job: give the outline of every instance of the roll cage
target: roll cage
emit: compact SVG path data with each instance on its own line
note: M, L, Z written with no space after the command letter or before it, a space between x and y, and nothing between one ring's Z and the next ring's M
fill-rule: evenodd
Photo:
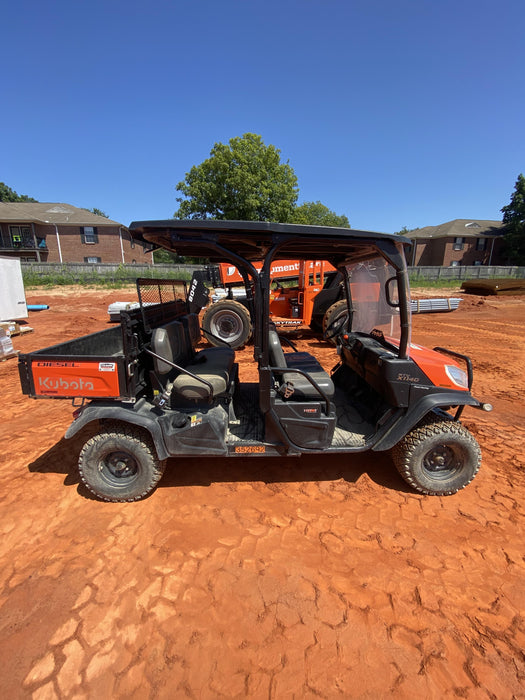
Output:
M156 221L132 222L129 228L132 238L153 250L163 248L187 256L209 257L210 262L232 262L242 274L247 290L253 289L254 358L262 368L269 365L269 343L268 338L270 323L269 301L270 295L270 267L275 260L291 258L304 260L325 259L344 273L346 264L366 261L381 255L395 270L399 293L400 337L398 356L402 359L408 358L410 341L410 305L408 276L404 248L410 244L409 240L399 235L341 228L260 222L201 220L180 221L174 219ZM262 261L263 266L259 274L252 263ZM346 275L347 299L351 298Z

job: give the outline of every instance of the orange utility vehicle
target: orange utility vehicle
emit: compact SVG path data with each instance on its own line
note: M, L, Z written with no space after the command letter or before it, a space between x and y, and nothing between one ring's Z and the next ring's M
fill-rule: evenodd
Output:
M308 452L331 460L331 455L390 450L399 474L419 493L443 495L454 493L473 480L482 462L479 444L459 420L465 407L489 411L492 407L472 396L472 363L468 357L444 348L425 349L411 342L411 307L404 247L410 242L401 236L347 229L262 222L178 220L134 222L129 227L135 241L190 256L207 257L214 263L226 262L240 269L252 295L254 333L253 356L258 372L258 382L240 382L235 350L227 346L198 349L202 331L184 284L162 280L139 281L139 307L121 312L120 325L18 357L22 392L36 398L73 399L74 420L65 435L68 439L85 429L87 439L78 459L81 480L97 496L108 501L133 501L144 497L154 490L171 458L173 468L190 467L188 459L174 464L178 457L299 456ZM270 317L271 267L277 260L328 260L344 279L346 314L325 327L325 339L334 339L333 359L324 367L313 354L285 349Z
M277 328L290 328L307 325L317 332L321 332L340 316L346 315L346 303L337 303L344 299L343 276L326 260L277 260L272 264L270 272L272 282L269 300L269 311L271 320ZM210 266L207 271L207 279L214 287L211 296L211 303L204 312L202 326L206 337L212 345L221 345L223 340L235 349L242 347L251 337L253 331L251 293L237 267L226 263ZM262 268L262 263L255 263L254 267L259 273Z

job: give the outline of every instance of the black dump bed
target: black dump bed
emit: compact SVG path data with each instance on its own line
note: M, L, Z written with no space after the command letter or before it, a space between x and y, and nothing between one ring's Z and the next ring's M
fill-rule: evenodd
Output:
M114 399L134 401L146 385L146 373L148 365L144 358L144 350L149 344L152 330L187 311L186 284L180 281L139 279L137 283L140 308L121 312L120 324L97 332L29 353L19 355L19 373L23 393L35 398L57 398Z

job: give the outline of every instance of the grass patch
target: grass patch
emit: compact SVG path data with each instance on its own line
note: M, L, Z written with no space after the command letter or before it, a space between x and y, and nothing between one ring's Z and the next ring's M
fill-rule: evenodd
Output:
M456 279L437 279L435 280L427 279L423 277L415 275L410 275L409 278L411 288L416 288L418 287L423 288L450 289L460 287L464 280Z
M34 272L29 269L23 269L24 288L48 288L75 285L85 287L91 287L111 289L119 289L134 283L138 277L146 278L173 279L189 281L192 274L183 271L165 272L152 269L138 274L128 269L122 267L112 272L101 274L96 271L90 272L77 272L64 266L63 270L47 273Z

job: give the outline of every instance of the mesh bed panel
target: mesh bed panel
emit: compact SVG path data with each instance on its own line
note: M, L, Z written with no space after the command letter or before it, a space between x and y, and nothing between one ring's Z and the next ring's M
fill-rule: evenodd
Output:
M169 321L179 314L187 313L188 309L187 300L187 286L184 280L138 278L137 283L137 292L145 328L149 330Z

